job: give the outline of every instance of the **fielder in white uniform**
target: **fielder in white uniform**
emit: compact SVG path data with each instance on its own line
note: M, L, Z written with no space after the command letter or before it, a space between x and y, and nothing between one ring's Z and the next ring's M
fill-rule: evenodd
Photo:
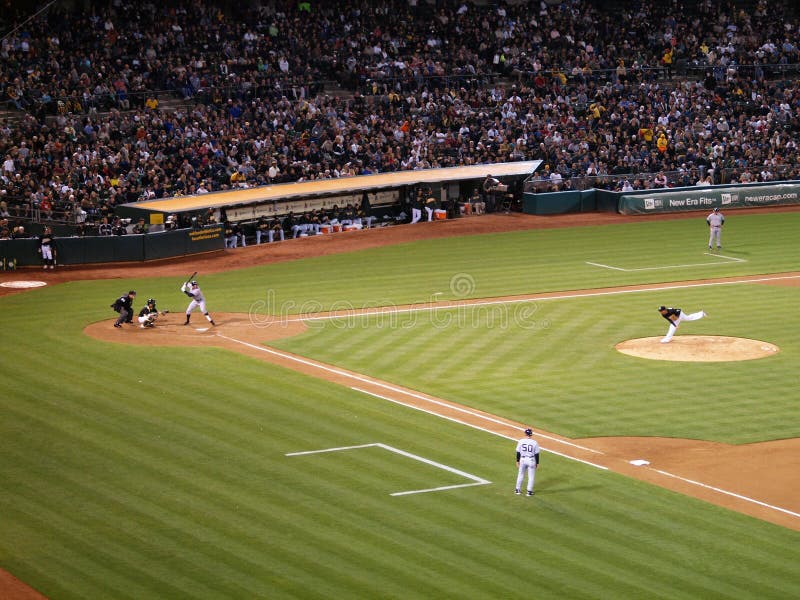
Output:
M706 220L710 229L710 234L708 244L708 248L711 249L714 241L716 238L716 248L721 250L721 230L725 220L724 215L721 213L719 208L714 208L712 212L708 216Z
M674 335L679 325L682 321L691 321L698 320L707 316L707 312L701 311L695 313L689 314L684 313L681 308L675 308L660 306L658 309L659 313L670 323L668 331L666 335L661 341L661 343L669 343Z
M185 282L181 287L181 291L183 292L192 299L186 310L186 319L183 325L189 325L191 314L195 308L199 308L209 322L213 325L215 325L214 321L207 311L205 299L199 286L196 281Z
M520 493L526 471L528 475L527 496L534 496L534 489L535 474L536 470L539 466L539 446L537 442L532 439L532 429L529 428L525 430L525 437L519 440L516 446L516 461L518 469L518 473L515 490L515 495Z

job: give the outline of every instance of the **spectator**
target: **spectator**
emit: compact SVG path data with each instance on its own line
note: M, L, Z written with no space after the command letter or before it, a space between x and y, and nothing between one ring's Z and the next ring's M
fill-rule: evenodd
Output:
M136 234L144 234L148 233L149 228L145 221L143 217L138 219L137 223L134 225L132 233Z

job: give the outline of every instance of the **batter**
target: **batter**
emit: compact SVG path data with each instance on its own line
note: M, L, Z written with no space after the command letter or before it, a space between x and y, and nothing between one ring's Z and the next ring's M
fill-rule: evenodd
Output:
M193 281L182 284L181 291L183 292L192 299L186 310L186 319L183 325L189 325L191 316L191 314L195 308L199 308L211 325L215 325L214 321L208 312L206 306L206 301L197 281Z

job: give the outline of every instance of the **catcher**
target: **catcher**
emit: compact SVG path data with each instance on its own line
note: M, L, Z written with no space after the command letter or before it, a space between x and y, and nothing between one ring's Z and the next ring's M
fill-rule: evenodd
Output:
M153 298L149 298L144 306L140 311L138 315L138 320L140 324L140 328L154 327L159 315L167 314L168 311L159 312L156 307L156 300Z

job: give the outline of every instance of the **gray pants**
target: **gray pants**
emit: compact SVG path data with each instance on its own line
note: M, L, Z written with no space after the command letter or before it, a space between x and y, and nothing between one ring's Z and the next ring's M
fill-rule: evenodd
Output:
M130 322L132 316L132 312L124 308L120 310L119 316L114 324L121 324L125 322Z

